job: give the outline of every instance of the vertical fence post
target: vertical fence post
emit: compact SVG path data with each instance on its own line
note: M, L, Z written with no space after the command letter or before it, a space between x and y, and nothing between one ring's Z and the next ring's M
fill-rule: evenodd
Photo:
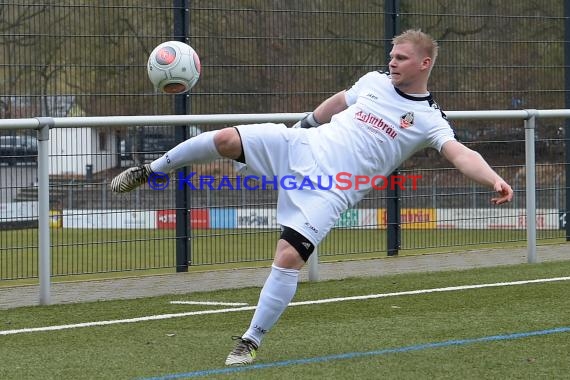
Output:
M570 107L570 47L568 47L568 41L570 41L570 2L564 1L564 72L564 104L568 110ZM564 161L566 181L565 180L566 196L565 198L566 204L563 215L566 219L566 241L570 241L570 119L566 118L564 121L564 133L565 161Z
M47 305L51 303L50 291L51 277L51 266L49 210L49 130L54 124L54 119L47 117L38 117L39 124L38 135L38 227L39 239L38 243L39 251L39 268L38 272L40 291L39 299L40 305Z
M191 204L188 186L184 186L180 189L176 189L175 194L176 220L176 272L187 272L189 263L191 260L190 242L191 236L191 223L189 216L191 213ZM174 16L174 39L188 44L189 32L189 0L173 0ZM189 100L189 95L185 93L175 96L174 102L175 114L185 115L190 113ZM188 138L188 127L184 125L175 126L175 138L177 142L182 142ZM185 177L189 174L186 167L181 170Z
M537 263L536 242L536 196L535 163L535 134L536 110L527 110L529 117L524 121L525 135L525 149L526 179L526 218L527 240L527 259L528 263Z
M431 187L432 195L432 204L431 206L434 210L437 209L437 191L438 179L439 175L437 174L433 176L432 181Z
M401 245L401 233L400 229L401 225L400 214L400 192L398 186L392 186L388 183L387 192L386 212L387 214L387 256L397 256ZM388 63L390 59L391 45L391 39L399 33L400 27L399 19L400 5L400 0L387 0L385 3L385 56ZM398 168L391 174L390 178L400 173Z
M566 119L565 136L564 140L565 146L565 203L566 205L564 209L565 231L565 239L570 242L570 119ZM566 93L570 93L570 90L567 90ZM570 73L567 74L570 75Z
M315 249L311 256L309 257L308 264L309 268L308 271L308 275L309 281L318 281L319 279L319 264L318 251L317 253L318 247L315 247Z

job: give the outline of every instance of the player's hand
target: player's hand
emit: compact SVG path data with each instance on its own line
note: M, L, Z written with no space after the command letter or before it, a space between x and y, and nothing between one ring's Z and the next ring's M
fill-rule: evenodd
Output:
M294 128L303 128L307 129L309 128L318 127L320 124L314 117L313 113L309 113L303 118L291 127Z
M498 205L509 202L512 200L513 195L513 191L511 187L503 180L498 180L494 186L494 190L500 195L491 199L491 202L496 205Z

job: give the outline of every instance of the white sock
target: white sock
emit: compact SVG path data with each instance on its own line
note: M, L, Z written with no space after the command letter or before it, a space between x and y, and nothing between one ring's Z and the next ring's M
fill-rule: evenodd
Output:
M194 163L206 163L222 157L217 150L214 143L214 136L217 131L209 131L200 134L179 144L151 163L150 165L152 172L171 173L175 170Z
M272 265L272 270L261 291L259 300L249 328L242 337L251 340L259 346L264 336L275 324L294 296L297 286L299 270L282 268Z

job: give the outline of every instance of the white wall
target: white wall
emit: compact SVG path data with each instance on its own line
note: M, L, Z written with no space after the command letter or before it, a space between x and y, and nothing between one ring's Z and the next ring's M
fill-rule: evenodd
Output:
M86 165L92 165L93 174L114 166L116 159L116 155L111 153L115 151L115 136L111 129L83 128L57 128L50 130L50 160L49 165L50 175L86 175ZM104 144L104 150L100 150L102 141Z

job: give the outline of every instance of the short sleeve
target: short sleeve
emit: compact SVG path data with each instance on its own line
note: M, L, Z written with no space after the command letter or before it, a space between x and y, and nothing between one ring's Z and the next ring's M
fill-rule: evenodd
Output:
M446 121L442 120L439 124L431 129L428 135L428 140L431 147L436 149L437 151L441 152L444 144L449 141L456 141L455 136L452 128Z
M357 102L358 96L365 88L369 87L369 83L372 81L378 81L382 74L377 71L372 71L374 72L369 72L361 77L354 85L345 92L345 99L348 106L355 104Z

